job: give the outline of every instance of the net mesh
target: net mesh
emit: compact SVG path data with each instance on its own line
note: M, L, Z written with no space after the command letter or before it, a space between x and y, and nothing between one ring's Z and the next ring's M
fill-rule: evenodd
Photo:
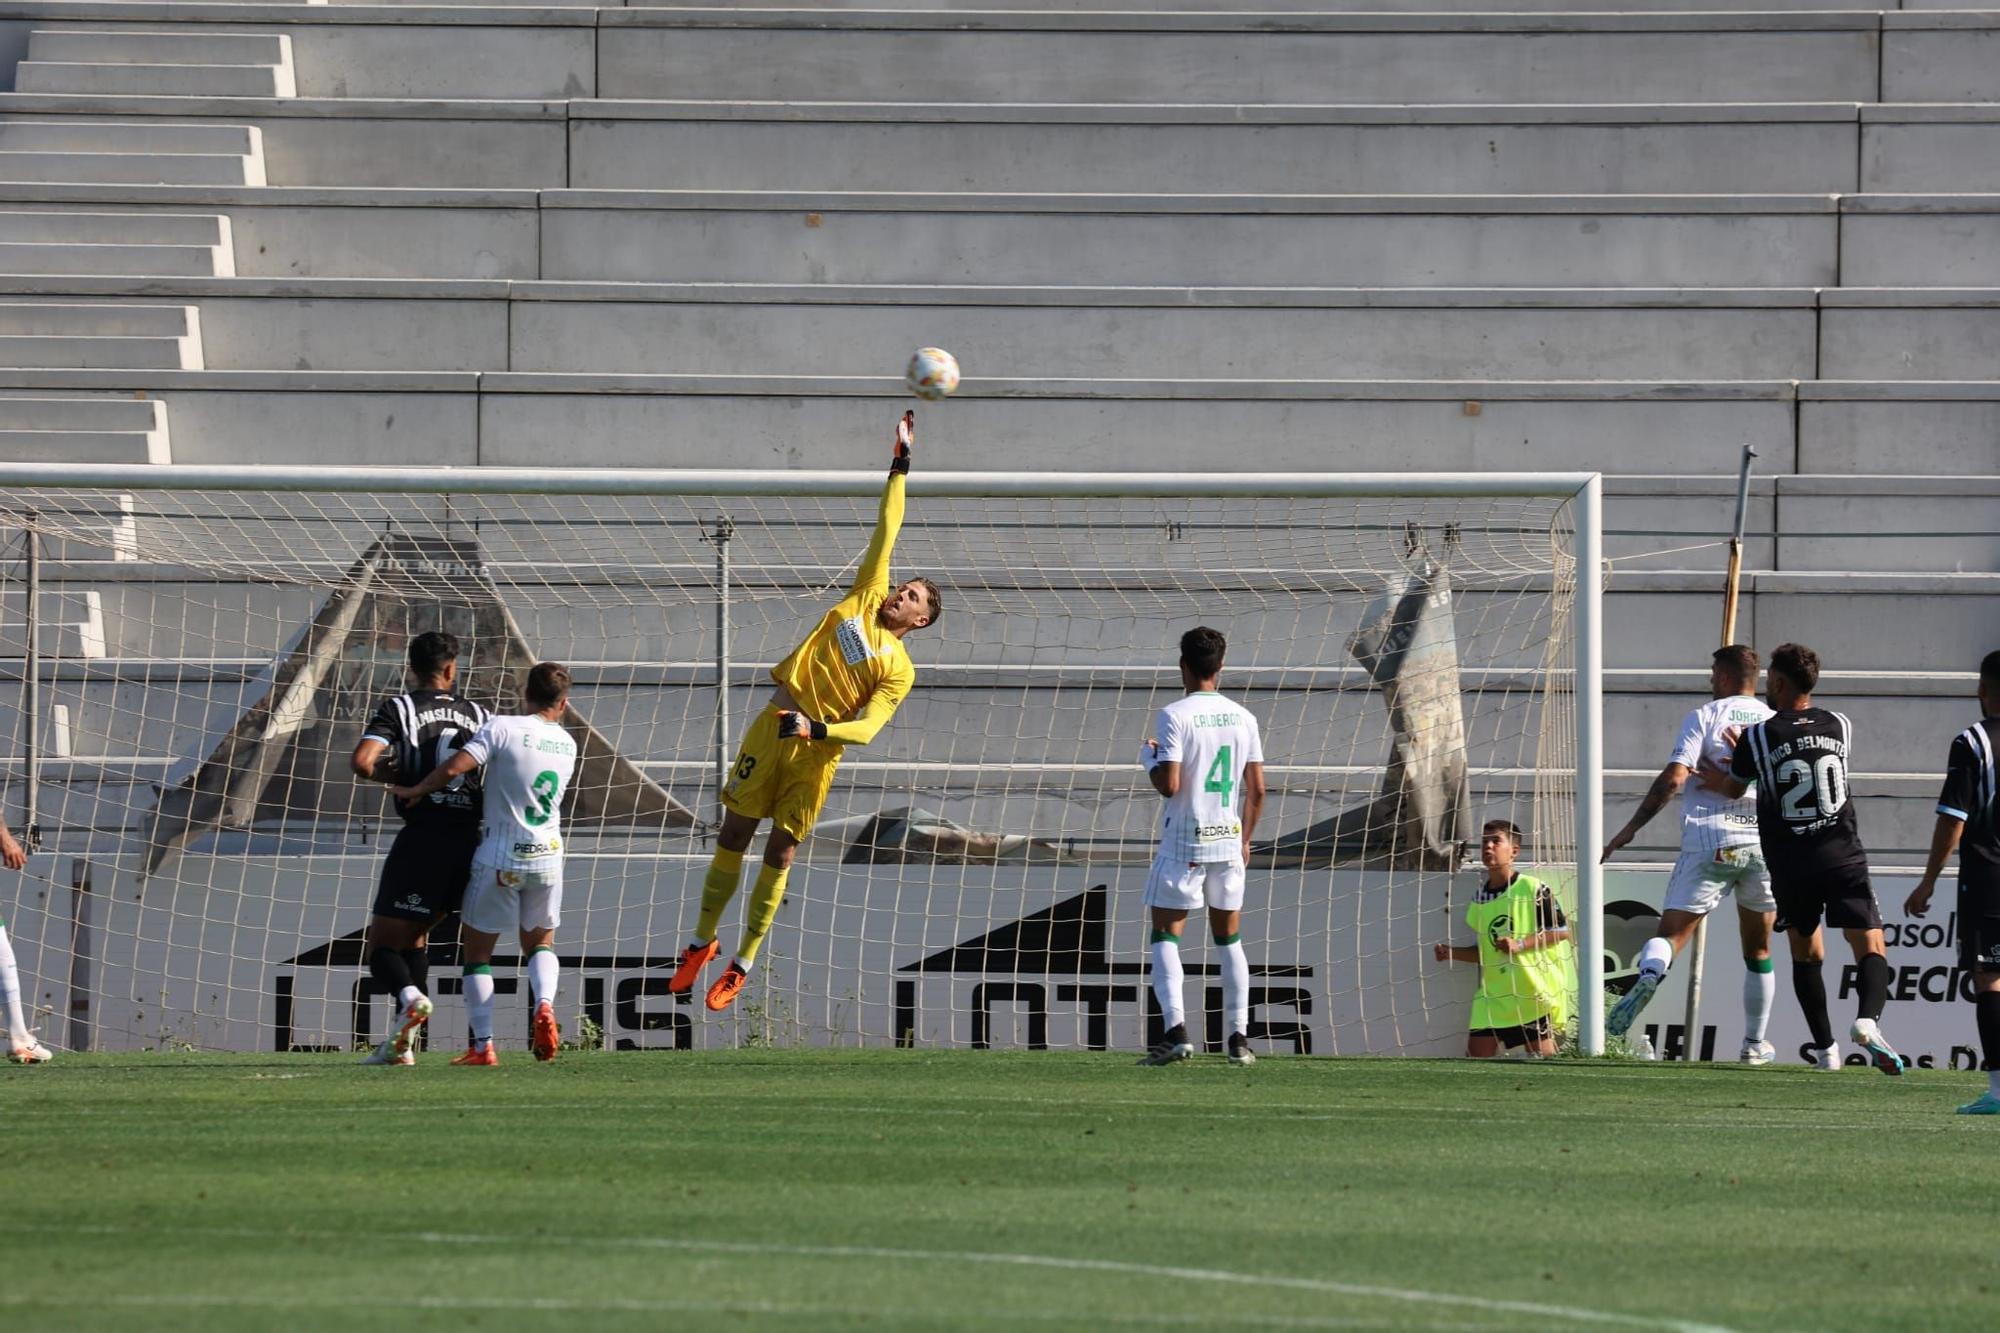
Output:
M534 660L563 660L576 676L570 724L586 754L566 815L564 1029L620 1049L754 1042L1138 1046L1152 1020L1141 895L1160 805L1134 761L1158 709L1178 695L1177 637L1198 622L1229 636L1223 688L1260 718L1270 794L1254 845L1243 929L1252 964L1252 1039L1322 1053L1455 1051L1462 1044L1472 970L1433 962L1431 944L1458 936L1481 821L1508 817L1528 833L1523 859L1568 892L1575 782L1573 513L1565 498L969 498L913 492L891 577L929 576L944 589L943 621L909 638L918 687L875 744L849 749L744 999L720 1017L664 988L693 923L718 817L718 776L770 689L768 671L843 593L877 517L872 495L496 495L54 490L13 492L4 510L6 649L19 669L28 646L27 543L36 544L36 690L17 669L9 819L32 806L40 842L8 921L46 1037L75 1047L349 1048L381 1037L391 1001L373 993L361 942L384 850L401 823L382 788L353 779L348 758L378 701L403 689L408 640L439 627L466 641L460 688L504 713ZM1219 972L1189 931L1189 1011L1219 1043ZM526 990L505 940L497 964L503 1044L526 1033ZM440 1034L460 1031L449 926L432 937ZM19 709L32 706L41 726L32 758ZM740 922L741 898L723 922L725 949Z

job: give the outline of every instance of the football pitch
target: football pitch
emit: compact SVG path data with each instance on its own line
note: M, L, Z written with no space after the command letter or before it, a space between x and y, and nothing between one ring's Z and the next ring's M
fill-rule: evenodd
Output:
M7 1146L0 1323L12 1329L819 1328L1967 1328L1990 1325L1995 1296L1997 1122L1950 1114L1976 1091L1973 1075L1644 1065L1607 1061L1545 1064L1267 1058L1245 1070L1211 1056L1165 1070L1134 1067L1128 1054L749 1050L721 1053L570 1053L549 1067L512 1052L498 1069L456 1069L435 1053L414 1069L358 1068L348 1056L68 1056L42 1068L0 1068L0 1124Z

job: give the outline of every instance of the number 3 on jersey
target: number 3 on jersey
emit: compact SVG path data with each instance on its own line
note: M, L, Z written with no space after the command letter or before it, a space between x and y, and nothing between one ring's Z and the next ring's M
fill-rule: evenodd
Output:
M532 780L530 801L523 813L524 821L531 826L538 827L549 822L560 796L561 779L553 770L543 770Z
M1221 804L1225 809L1230 807L1232 794L1235 783L1235 772L1232 760L1232 746L1224 745L1219 750L1204 778L1203 791L1219 794Z

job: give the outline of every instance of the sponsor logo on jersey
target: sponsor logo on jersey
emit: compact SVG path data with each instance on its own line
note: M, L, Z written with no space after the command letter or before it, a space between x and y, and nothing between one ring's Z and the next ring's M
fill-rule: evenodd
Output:
M857 665L875 656L875 651L868 639L862 617L858 615L843 619L836 628L836 638L845 661L849 666Z

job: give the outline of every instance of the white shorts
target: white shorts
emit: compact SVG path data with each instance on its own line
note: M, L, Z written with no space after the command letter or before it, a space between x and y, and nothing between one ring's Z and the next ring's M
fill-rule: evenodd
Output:
M1231 861L1192 863L1179 859L1157 858L1149 871L1144 898L1145 907L1184 911L1193 911L1203 906L1222 911L1240 911L1244 897L1245 867L1241 862Z
M562 894L561 861L554 861L542 870L501 869L475 863L459 914L465 925L482 933L498 935L511 930L555 929L559 924Z
M1663 903L1664 910L1678 910L1704 917L1720 905L1724 895L1734 891L1739 908L1754 912L1771 912L1777 910L1770 877L1760 848L1753 845L1741 845L1703 852L1683 850L1674 867Z

